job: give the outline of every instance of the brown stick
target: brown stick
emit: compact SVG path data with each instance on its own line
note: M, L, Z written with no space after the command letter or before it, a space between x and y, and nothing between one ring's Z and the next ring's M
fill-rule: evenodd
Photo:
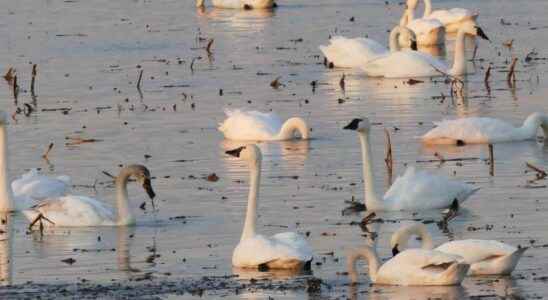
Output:
M212 53L211 48L213 44L214 40L215 39L210 39L206 47L206 51L209 57L210 55L211 57Z
M387 168L387 172L390 185L392 181L393 167L393 161L392 148L390 135L388 130L385 127L386 143L386 152L385 163Z
M10 67L6 73L5 72L4 78L11 86L13 78L15 71L15 69L11 67Z
M489 172L490 176L494 176L494 160L493 145L491 144L488 145L489 151L489 156L490 170Z
M513 58L507 77L507 81L509 86L512 87L515 85L516 78L515 73L515 66L517 62L518 59L517 58Z
M143 72L145 70L141 69L139 73L139 75L136 87L137 87L138 90L141 90L141 87Z
M37 66L35 63L32 68L32 74L31 83L30 87L31 95L34 99L35 96L35 81L37 73Z
M52 141L48 146L48 147L45 152L42 156L43 159L48 160L49 160L48 157L50 152L54 146L54 144Z
M548 176L548 174L543 170L527 162L526 161L526 166L531 169L537 172L537 180L542 179Z
M484 82L485 87L488 93L489 95L491 90L490 88L489 81L491 73L492 66L490 65L489 64L488 68L485 73Z
M345 89L345 74L343 74L339 82L339 85L340 87L343 91L344 93Z

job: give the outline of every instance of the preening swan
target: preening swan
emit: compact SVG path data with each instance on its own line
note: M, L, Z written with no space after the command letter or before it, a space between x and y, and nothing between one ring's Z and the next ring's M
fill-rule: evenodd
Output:
M401 51L400 44L405 48L410 48L413 50L417 50L416 40L413 32L405 27L397 26L392 29L389 38L389 50L384 46L374 40L367 38L346 38L342 36L335 36L330 39L330 44L327 46L320 45L320 49L328 61L333 63L334 67L351 68L358 67L364 64L368 61L378 56L392 52Z
M474 25L477 18L478 14L462 8L454 8L447 10L438 10L432 11L432 7L431 0L424 0L424 8L423 19L432 19L439 20L445 27L445 32L450 33L458 32L459 27L464 23L472 21ZM407 5L408 9L413 13L416 8L419 0L407 0Z
M354 119L343 129L354 130L358 133L362 149L363 169L365 196L365 203L367 211L390 211L411 210L416 211L421 210L445 208L450 206L455 200L459 203L464 201L478 189L468 184L456 181L440 175L418 170L412 167L407 168L403 176L398 177L383 197L378 197L374 185L374 177L369 138L370 124L368 118Z
M366 65L362 66L362 70L369 76L376 77L396 78L415 77L427 77L448 75L457 76L465 74L466 70L465 45L465 35L467 34L480 37L487 40L489 39L485 34L482 29L470 23L466 23L461 26L458 32L456 40L453 67L447 65L444 61L425 53L414 51L401 51L388 54L369 61Z
M230 151L226 151L227 154L237 157L245 161L249 164L250 172L250 188L244 226L240 241L233 252L232 263L234 267L245 268L250 268L262 270L273 269L309 269L312 258L312 251L306 240L298 234L291 232L280 233L271 237L267 237L256 233L256 229L257 209L260 180L262 155L258 147L254 144L250 144Z
M38 174L37 170L32 170L10 184L9 182L8 165L9 160L8 155L8 141L6 125L10 122L7 112L0 111L0 212L16 211L25 209L35 204L35 200L41 200L48 197L64 195L70 186L70 178L67 176L60 176L56 178L52 178Z
M32 225L43 219L46 220L42 223L44 226L69 227L100 226L112 226L133 225L136 218L132 215L128 200L127 184L130 177L133 177L137 182L141 184L151 200L153 201L155 194L152 188L150 179L151 179L149 170L145 167L141 165L130 165L121 169L120 174L115 178L116 192L116 209L101 201L85 196L69 195L57 198L47 199L34 206L22 212Z
M219 8L242 9L261 9L272 8L276 6L276 3L272 0L212 0L213 6ZM205 0L196 0L196 7L203 7Z
M460 263L461 257L431 250L415 249L410 249L402 252L382 264L373 248L366 246L359 249L350 250L347 255L347 265L351 282L354 283L358 281L358 274L356 270L356 261L361 258L367 260L370 279L372 283L379 284L408 286L445 285L459 285L464 278L469 268L468 264Z
M446 120L439 122L435 122L436 127L432 129L422 136L422 141L427 144L453 144L457 145L491 143L507 142L529 140L535 138L539 127L543 128L544 138L548 139L548 116L537 112L528 116L521 127L514 127L513 125L498 119L483 117L474 117L451 120Z
M472 239L453 241L445 243L434 249L432 238L424 224L413 222L413 223L403 226L392 235L391 244L393 254L397 255L401 249L405 249L411 236L416 235L420 237L422 241L422 249L433 249L445 253L462 256L465 263L470 264L469 275L508 275L514 270L520 258L527 248L519 248L494 240L482 240Z
M219 126L218 130L224 134L225 138L231 140L254 141L266 141L287 140L295 138L295 133L298 133L302 139L309 139L309 129L306 123L302 118L294 117L289 119L283 123L279 117L273 113L264 113L256 111L244 111L236 109L237 110L225 110L227 117Z
M442 23L435 19L424 19L426 18L418 19L414 19L414 9L407 8L404 12L400 22L400 26L405 26L411 30L415 34L418 46L430 46L443 45L445 42L445 29ZM406 43L400 39L400 43Z

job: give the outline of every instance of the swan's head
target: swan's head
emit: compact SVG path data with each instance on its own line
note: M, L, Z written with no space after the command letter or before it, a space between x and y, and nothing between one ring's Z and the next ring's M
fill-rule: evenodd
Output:
M155 197L155 193L151 185L151 177L150 172L145 166L141 165L130 165L125 168L130 172L130 173L133 178L140 184L141 184L143 188L146 192L150 199L153 200ZM153 201L152 204L154 205Z
M251 144L244 146L231 150L224 152L227 154L236 157L240 158L242 160L250 162L257 162L262 160L262 155L260 149L254 144Z
M410 48L412 50L417 51L418 49L416 36L414 32L408 28L403 26L400 26L400 38L399 36L400 41L403 41L404 45L402 45L406 48Z
M392 251L393 256L395 256L403 250L407 248L409 239L412 235L416 235L422 238L423 242L430 243L429 241L423 241L427 239L430 240L427 228L424 224L417 222L413 222L403 226L393 233L391 237L390 244Z
M370 122L368 118L357 118L352 120L349 124L344 127L343 129L348 130L354 130L360 132L367 132L370 128Z
M7 112L3 111L0 110L0 125L7 125L9 122L9 116Z
M488 37L483 30L483 29L476 25L476 23L472 21L467 21L469 22L462 23L460 30L464 30L465 33L475 36L477 36L483 39L490 41Z

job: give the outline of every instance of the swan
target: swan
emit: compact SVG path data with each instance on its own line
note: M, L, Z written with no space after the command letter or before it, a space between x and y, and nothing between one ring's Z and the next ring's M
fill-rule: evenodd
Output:
M277 7L276 3L272 0L212 0L213 6L219 8L242 9L263 9ZM196 7L203 7L205 0L196 0Z
M389 37L389 50L384 46L372 39L366 38L348 38L341 36L335 36L330 39L330 44L326 46L318 46L328 61L332 62L335 67L350 68L358 67L375 57L392 52L400 51L400 45L405 48L410 48L413 50L417 50L416 40L413 32L406 27L396 26L391 31Z
M404 12L400 22L400 26L405 26L409 29L415 34L418 46L432 46L443 45L445 42L445 29L443 24L439 20L433 19L425 19L427 18L415 19L414 16L414 8L408 8ZM405 42L400 36L399 42L404 46Z
M463 24L471 21L475 25L478 15L477 13L473 13L467 9L459 8L454 8L447 10L438 10L432 11L432 7L431 0L424 0L424 8L423 19L434 19L438 20L442 23L445 28L445 33L453 33L458 32L459 27ZM407 7L412 13L418 5L418 0L407 0Z
M256 233L257 205L260 180L262 155L258 147L254 144L250 144L233 150L226 151L226 154L239 158L245 161L249 164L250 172L250 189L244 226L240 241L233 252L232 261L233 266L239 268L249 268L262 270L275 269L309 269L312 258L312 251L306 240L301 236L292 232L279 233L271 237L264 236Z
M470 23L466 23L461 26L458 32L455 46L455 50L453 66L451 67L443 61L428 54L415 51L401 51L388 54L377 58L370 61L361 68L368 76L377 77L395 78L443 76L445 74L453 76L464 75L466 70L465 47L465 35L467 34L475 36L479 36L484 39L489 40L481 28Z
M226 139L232 140L255 141L268 141L289 140L295 138L295 132L298 132L302 139L309 139L309 129L306 123L302 118L295 117L288 119L283 125L280 118L275 113L264 113L256 111L244 111L236 109L237 110L225 110L227 117L219 126L218 130L222 132Z
M433 249L445 253L462 256L465 263L470 264L469 275L509 275L515 268L520 258L527 248L518 248L508 244L493 240L484 240L472 239L452 241L442 244L434 249L432 238L425 225L421 223L413 222L397 230L392 236L391 241L391 245L394 256L402 249L406 248L409 238L413 235L418 235L422 241L422 249Z
M0 111L0 212L19 211L27 208L35 204L37 200L41 200L46 198L64 195L70 187L70 178L67 176L60 176L56 178L52 178L38 174L37 170L32 170L25 174L20 178L13 181L10 186L9 182L8 165L9 160L8 155L8 137L6 126L9 122L8 114L4 111Z
M128 198L127 185L130 177L135 178L143 187L152 201L155 195L151 185L149 169L141 165L128 165L120 170L119 174L115 179L117 202L117 208L115 209L103 202L86 196L68 195L62 197L47 199L28 209L23 211L24 216L31 222L31 226L43 218L48 222L42 223L46 226L65 227L104 226L112 226L135 225L135 219L129 207Z
M536 112L528 116L521 127L514 127L513 125L499 119L484 117L473 117L450 120L446 120L439 122L435 122L436 127L432 129L422 136L423 143L428 144L452 144L457 145L472 144L493 143L517 141L529 140L535 138L539 127L543 129L545 139L548 138L548 116L544 114Z
M375 284L410 286L445 285L459 285L466 275L469 268L469 264L461 263L462 257L432 250L416 249L405 250L382 264L373 248L365 246L359 249L355 249L348 251L347 258L347 265L351 282L356 283L358 278L358 274L356 270L356 261L361 258L367 259L370 279Z
M369 138L370 123L367 118L352 120L344 129L351 130L355 130L358 134L361 143L363 164L363 171L365 186L365 204L367 210L378 211L422 210L433 209L446 208L452 205L456 201L460 204L479 189L468 184L452 180L446 177L424 171L417 170L413 167L409 167L404 174L396 179L390 188L382 198L378 197L374 187L374 178Z

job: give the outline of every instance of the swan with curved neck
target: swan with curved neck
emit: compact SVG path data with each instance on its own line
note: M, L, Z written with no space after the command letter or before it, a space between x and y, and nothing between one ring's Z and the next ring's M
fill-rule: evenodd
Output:
M58 198L48 199L43 201L27 210L22 212L32 225L40 221L44 226L67 227L100 226L113 226L132 225L136 222L129 205L127 186L130 177L133 177L137 182L141 184L154 206L153 200L155 195L151 185L151 178L149 170L145 167L141 165L130 165L121 169L120 174L115 178L116 194L116 210L102 202L95 199L83 196L69 195Z
M474 117L451 120L446 120L439 122L435 122L436 127L432 129L422 136L422 141L427 144L452 144L456 145L494 143L519 141L535 139L539 127L543 129L544 139L548 139L548 116L544 114L536 112L528 116L521 127L516 127L511 124L499 119L483 117Z
M294 270L309 269L312 258L312 251L306 240L301 236L292 232L288 232L277 234L270 238L256 233L257 208L260 182L262 156L258 146L251 144L232 150L226 151L227 154L241 159L248 163L250 171L250 188L243 230L240 241L233 252L232 263L234 267L243 268L249 268L262 270L275 269L289 269Z
M327 61L333 63L334 67L351 68L358 67L370 60L387 53L400 51L404 48L410 48L417 51L417 45L415 35L411 30L403 26L395 26L391 31L389 37L389 49L374 40L367 38L346 38L342 36L335 36L330 39L330 44L326 46L319 46Z
M466 9L458 8L454 8L447 10L438 10L432 11L432 5L431 0L424 0L424 8L423 19L433 19L438 20L442 23L445 28L445 32L450 33L457 32L459 27L464 23L471 22L475 25L475 21L477 20L478 14L470 11ZM407 0L407 7L411 14L413 14L418 5L419 0Z
M438 251L417 249L412 249L404 251L382 264L377 255L374 249L368 246L365 246L361 248L348 251L347 258L347 267L351 282L355 284L358 280L358 273L356 270L356 262L362 258L366 260L368 265L368 272L372 283L377 284L409 286L450 285L459 285L464 278L470 265L461 263L462 258L458 256L446 254Z
M49 197L54 197L64 195L69 188L71 179L67 176L60 176L56 178L52 178L38 174L37 170L32 170L25 174L20 178L15 180L10 184L8 169L9 156L8 149L8 135L6 126L9 124L9 117L7 113L0 110L0 212L19 211L27 208L35 204L36 200L42 200Z
M276 7L276 3L272 0L211 0L214 7L218 8L241 9L266 9ZM204 4L205 0L196 0L196 7L204 7L205 3Z
M368 76L377 77L397 78L418 77L428 77L449 75L454 76L464 75L466 71L465 44L465 35L479 36L484 39L489 40L482 29L470 23L466 23L461 26L458 32L455 47L454 61L452 66L447 65L444 61L425 53L414 51L401 51L389 54L372 60L361 68Z
M256 111L226 110L227 118L219 126L218 130L224 134L225 138L230 140L253 141L270 141L287 140L295 138L297 132L302 139L309 139L310 135L310 131L308 126L302 118L294 117L289 119L283 123L279 117L273 113L264 113Z
M416 19L414 16L414 9L408 7L404 12L400 22L400 26L405 26L415 33L417 40L417 44L420 46L437 46L445 44L445 29L442 23L435 19L424 19L426 18Z
M422 241L421 249L433 249L445 253L462 256L465 263L470 264L469 275L508 275L514 270L520 258L527 248L518 248L498 241L490 240L482 240L472 239L453 241L442 244L434 249L432 238L425 225L421 223L413 222L397 230L392 236L390 244L394 255L398 255L399 251L407 248L408 241L412 235L416 235L420 237Z
M456 201L460 204L479 189L468 184L452 180L446 177L424 171L419 171L412 167L407 168L403 176L398 177L383 197L379 197L375 190L374 181L375 176L373 169L369 137L370 125L368 118L353 119L344 129L357 131L362 149L365 203L366 209L373 211L393 211L408 210L417 211L422 210L446 208L452 205Z

